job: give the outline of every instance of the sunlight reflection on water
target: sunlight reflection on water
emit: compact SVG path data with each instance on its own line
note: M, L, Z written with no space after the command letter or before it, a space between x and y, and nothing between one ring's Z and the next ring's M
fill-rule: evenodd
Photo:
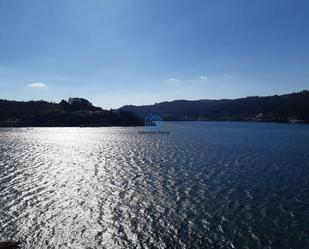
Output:
M203 248L304 248L309 241L307 226L309 222L308 205L309 132L308 126L294 126L270 124L179 122L166 125L171 135L142 135L138 133L139 128L46 128L0 129L0 175L0 239L11 239L21 241L24 248Z

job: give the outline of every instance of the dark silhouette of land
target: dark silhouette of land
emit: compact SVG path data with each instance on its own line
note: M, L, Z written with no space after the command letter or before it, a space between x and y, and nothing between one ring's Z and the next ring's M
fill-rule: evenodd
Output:
M63 100L59 103L54 103L43 101L30 101L26 102L18 101L0 100L0 127L92 127L115 126L138 126L143 125L143 118L151 113L159 115L164 121L196 121L200 120L235 121L283 122L300 123L309 123L309 91L304 91L296 93L263 97L256 96L237 99L207 100L198 100L194 101L182 100L177 100L170 102L164 102L152 105L140 106L127 105L122 107L117 110L105 110L99 107L93 106L88 100L81 98L71 98L67 101Z
M0 100L0 127L91 127L114 126L138 126L143 124L143 120L132 113L124 111L112 110L105 110L99 107L93 106L88 100L80 98L71 98L67 101L63 100L59 103L52 103L44 101L38 101L20 102L16 101Z
M272 122L309 123L309 91L305 90L301 92L278 96L278 95L273 96L261 97L256 96L236 99L208 100L199 100L195 101L181 100L177 100L170 102L164 102L152 105L137 106L129 105L121 107L119 110L132 112L140 117L144 117L150 113L158 114L163 120L170 121L194 121L198 120L249 121Z

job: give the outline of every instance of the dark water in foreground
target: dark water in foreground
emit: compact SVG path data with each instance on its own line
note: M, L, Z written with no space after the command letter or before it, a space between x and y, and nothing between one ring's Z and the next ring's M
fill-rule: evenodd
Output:
M167 123L163 129L170 131L171 135L138 135L139 128L66 128L0 129L0 239L22 240L23 249L68 248L272 248L309 248L309 126L301 125L216 122Z

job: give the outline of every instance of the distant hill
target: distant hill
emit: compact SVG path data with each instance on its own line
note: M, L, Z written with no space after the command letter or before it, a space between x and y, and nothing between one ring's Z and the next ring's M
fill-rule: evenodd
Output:
M256 96L236 99L208 100L198 100L194 101L182 100L177 100L170 102L164 102L152 105L137 106L129 105L121 107L119 110L132 112L142 118L151 113L159 115L164 120L174 121L199 120L221 120L244 121L280 122L290 122L299 123L297 122L309 123L309 91L305 90L301 92L278 96L278 95L273 96L261 97Z
M20 102L16 101L0 100L0 127L63 127L68 126L87 127L110 126L133 126L142 125L142 120L132 113L124 111L104 110L102 108L93 106L88 100L81 98L70 98L68 101L62 100L59 104L42 101L38 101Z

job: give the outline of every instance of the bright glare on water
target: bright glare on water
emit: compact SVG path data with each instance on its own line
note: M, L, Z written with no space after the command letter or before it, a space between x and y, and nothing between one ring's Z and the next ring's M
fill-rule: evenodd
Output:
M70 248L74 249L93 248L267 248L308 248L309 242L309 125L301 125L223 122L169 122L162 128L171 134L138 134L139 128L36 128L0 129L0 240L20 240L24 249Z

